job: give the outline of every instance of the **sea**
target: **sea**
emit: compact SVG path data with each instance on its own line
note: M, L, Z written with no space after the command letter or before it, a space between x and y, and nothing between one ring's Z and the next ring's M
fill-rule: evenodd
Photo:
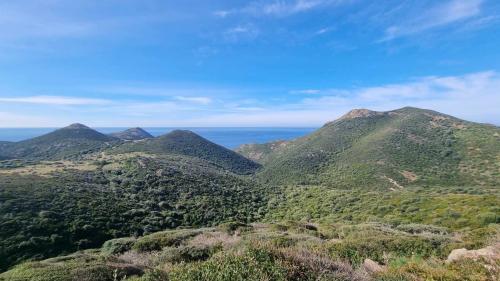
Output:
M147 128L144 129L154 136L165 134L173 130L180 129L190 130L213 142L233 150L243 144L256 143L264 143L277 140L290 140L307 135L318 128L306 128L270 127L255 127L251 128L245 127L238 127L226 128L214 127L192 128L157 127ZM10 141L12 142L24 140L45 134L55 130L57 128L0 128L0 141ZM107 134L125 130L128 128L110 127L105 128L93 128L102 133Z

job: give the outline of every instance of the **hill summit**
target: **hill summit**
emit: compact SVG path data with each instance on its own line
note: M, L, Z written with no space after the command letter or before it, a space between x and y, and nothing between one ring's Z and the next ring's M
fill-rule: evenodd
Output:
M278 150L267 149L266 145L256 146L254 150L248 149L242 153L246 156L257 155L266 161L260 177L271 183L308 184L322 184L339 187L375 187L391 189L400 189L413 184L451 185L467 183L485 185L493 185L500 184L498 175L499 163L495 159L500 156L500 128L493 126L469 122L434 111L409 107L385 112L381 112L359 109L351 111L335 121L326 123L323 127L309 135L290 142Z
M124 131L110 134L110 136L111 136L124 140L140 140L144 139L153 138L153 136L142 128L137 127L135 128L131 128Z
M196 157L210 162L222 168L238 174L249 174L255 172L260 166L260 165L231 150L216 144L204 138L189 130L175 130L155 138L145 140L141 142L126 144L116 149L122 152L139 151L152 153L186 155L184 156Z
M120 139L105 135L77 122L68 126L38 137L22 141L8 144L3 146L3 152L4 158L15 158L46 159L55 159L75 156L87 152L102 148L111 142L117 141Z
M383 115L386 113L382 112L374 111L366 109L353 109L346 114L341 117L340 120L344 120L349 119L364 117L369 117Z

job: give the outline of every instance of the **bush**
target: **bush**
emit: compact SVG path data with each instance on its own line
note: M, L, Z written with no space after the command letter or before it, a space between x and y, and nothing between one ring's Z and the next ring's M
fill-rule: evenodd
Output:
M444 241L436 239L425 239L418 237L372 237L368 239L347 240L333 244L329 248L329 250L332 255L348 261L352 264L359 265L367 258L371 259L380 263L386 263L387 254L394 256L410 257L415 255L417 256L428 257L432 255L442 255Z
M163 263L167 262L171 263L190 262L198 261L207 259L215 252L217 247L206 247L184 246L180 246L176 248L167 248L163 250L158 259L158 263Z
M139 238L134 244L132 248L137 251L140 252L158 251L165 247L169 247L178 246L185 240L195 236L200 233L198 231L184 230L180 230L178 231L169 231L156 233Z
M103 245L101 249L101 253L106 256L120 254L127 251L131 249L136 241L136 239L134 238L117 238L119 239L114 239L106 241Z
M218 228L222 231L232 235L233 234L238 230L245 230L249 228L251 228L251 226L241 222L226 222L228 223L224 223L218 226Z
M249 249L240 255L224 253L217 255L205 262L190 264L186 264L173 270L169 276L171 281L209 280L214 281L241 281L245 280L262 281L272 280L275 281L286 280L286 274L285 269L276 264L274 258L267 252L263 250Z

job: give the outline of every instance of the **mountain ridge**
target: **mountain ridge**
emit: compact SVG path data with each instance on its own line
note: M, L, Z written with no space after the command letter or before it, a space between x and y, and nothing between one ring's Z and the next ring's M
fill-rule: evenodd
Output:
M477 156L470 152L467 147L479 145L476 133L488 139L490 155L485 154L481 156L494 163L499 151L495 146L499 141L495 134L500 132L499 128L463 120L434 111L409 107L399 109L383 112L369 111L364 109L351 111L337 120L328 122L318 130L311 134L287 143L286 147L277 151L266 151L266 144L242 154L248 157L251 153L268 159L260 175L266 181L272 183L286 183L317 184L322 183L338 186L378 185L390 189L396 189L406 185L428 182L430 184L450 184L463 182L478 183L484 180L476 170L480 164L475 160ZM496 184L499 180L494 176L489 176L484 184Z

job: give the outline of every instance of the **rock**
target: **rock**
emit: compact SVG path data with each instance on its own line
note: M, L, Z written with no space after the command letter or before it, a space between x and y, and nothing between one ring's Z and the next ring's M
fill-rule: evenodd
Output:
M476 260L483 259L489 263L494 264L496 260L500 260L500 243L496 243L495 245L489 246L481 249L475 250L468 250L464 248L458 249L453 250L449 255L446 262L450 263L451 262L462 259L471 259Z
M368 258L364 260L363 265L363 267L368 273L372 273L371 274L380 272L385 271L386 267L381 265L376 262Z

